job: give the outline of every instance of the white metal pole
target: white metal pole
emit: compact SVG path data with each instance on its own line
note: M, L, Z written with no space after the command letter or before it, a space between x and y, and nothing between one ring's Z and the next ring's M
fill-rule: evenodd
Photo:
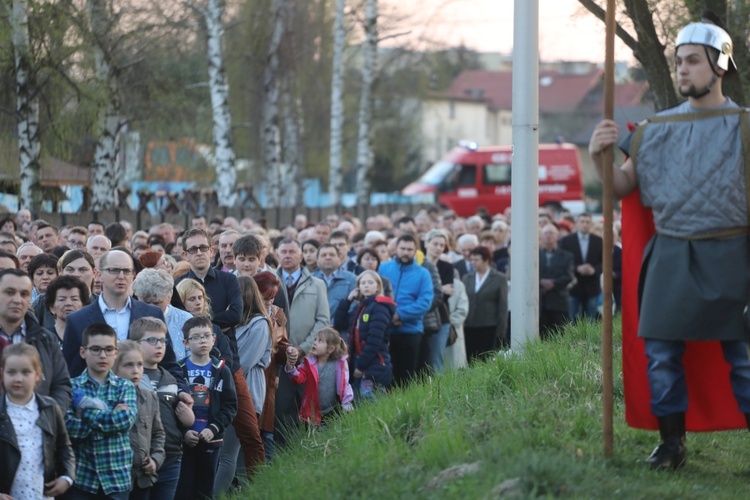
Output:
M513 154L512 159L512 195L511 279L512 283L510 295L511 327L511 343L513 350L522 350L526 343L538 339L539 319L538 166L538 83L539 79L538 58L539 11L538 0L514 0L514 23L512 125Z

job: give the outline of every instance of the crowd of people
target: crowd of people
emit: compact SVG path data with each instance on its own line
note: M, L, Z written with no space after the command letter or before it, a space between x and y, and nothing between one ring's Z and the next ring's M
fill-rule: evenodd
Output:
M508 295L510 247L510 212L492 217L482 214L466 219L432 207L412 217L402 212L359 219L334 214L312 224L300 213L288 227L273 229L248 219L192 217L190 229L163 223L135 232L127 221L58 228L23 211L0 222L0 337L4 394L0 406L1 497L25 498L63 495L68 498L210 498L251 477L259 464L272 460L276 447L285 445L294 427L323 425L340 412L351 411L358 402L382 395L425 372L455 369L509 345ZM594 314L601 263L601 245L589 215L550 214L544 210L540 218L540 321L546 338L574 314ZM575 223L578 231L558 240L561 232L569 232Z
M456 369L508 345L511 213L464 217L432 207L411 217L402 212L359 219L332 214L314 224L300 213L287 228L268 228L249 219L192 217L190 229L164 223L136 232L127 221L58 228L24 210L0 220L0 335L2 391L0 399L0 498L211 498L252 475L259 464L273 459L276 446L285 446L297 425L317 426L424 373ZM638 188L643 205L652 208L656 233L644 252L638 334L644 341L653 416L658 420L661 442L647 461L655 469L678 469L686 463L687 370L698 370L681 364L687 341L720 340L738 409L750 424L750 366L747 347L748 217L748 115L721 92L722 78L735 72L731 37L713 20L688 25L677 35L675 57L680 92L688 101L639 126L623 149L633 156L620 167L605 165L603 152L618 141L617 124L606 119L595 127L589 150L598 173L613 167L614 193L624 198ZM561 326L577 317L596 317L601 295L602 241L592 215L539 212L539 276L514 278L539 280L541 338L559 334ZM614 252L614 303L620 307L620 246ZM713 367L707 353L705 370L728 371ZM704 148L722 138L721 149Z

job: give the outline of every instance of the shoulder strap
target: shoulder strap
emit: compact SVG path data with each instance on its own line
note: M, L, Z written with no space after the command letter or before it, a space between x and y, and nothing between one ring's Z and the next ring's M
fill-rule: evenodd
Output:
M684 121L692 121L736 114L744 113L748 110L745 108L731 108L727 109L717 109L688 113L683 113L652 117L647 121L650 123L662 123Z

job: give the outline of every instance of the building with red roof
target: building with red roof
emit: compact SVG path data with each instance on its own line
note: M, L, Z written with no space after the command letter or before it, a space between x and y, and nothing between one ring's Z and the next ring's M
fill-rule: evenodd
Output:
M495 71L473 70L459 74L446 92L434 94L423 103L422 135L423 139L423 158L428 164L436 161L461 140L470 140L482 145L510 144L512 140L512 103L514 90L512 71ZM586 62L564 62L544 66L540 69L538 85L539 95L539 142L572 142L581 148L585 180L593 180L594 174L585 150L594 124L603 116L604 72L598 65ZM624 131L627 121L639 121L654 113L647 82L622 81L615 85L615 117Z

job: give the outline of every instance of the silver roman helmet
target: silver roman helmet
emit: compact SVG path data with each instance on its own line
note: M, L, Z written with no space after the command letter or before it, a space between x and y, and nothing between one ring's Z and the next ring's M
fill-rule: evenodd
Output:
M716 65L720 68L729 71L730 69L729 62L735 70L736 65L733 59L733 46L731 37L725 30L713 24L706 22L697 22L685 26L678 34L675 44L675 48L687 44L696 44L711 47L719 51L719 55Z

